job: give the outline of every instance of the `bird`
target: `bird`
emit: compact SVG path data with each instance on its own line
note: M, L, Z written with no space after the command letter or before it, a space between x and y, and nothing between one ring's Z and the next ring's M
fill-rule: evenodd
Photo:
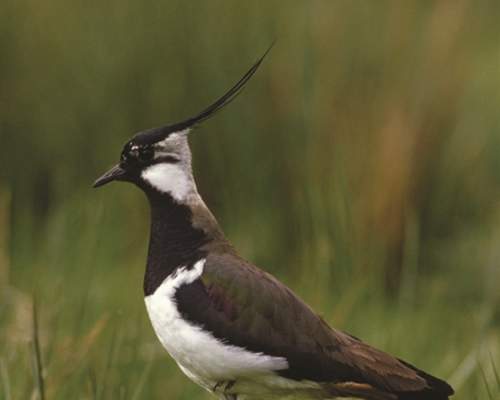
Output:
M100 187L114 180L132 183L144 192L150 206L150 235L143 285L145 305L154 331L160 342L188 378L222 400L327 399L347 397L372 400L447 400L454 392L450 385L406 362L373 347L354 336L332 327L289 288L272 275L243 258L225 236L221 227L199 194L192 171L192 156L188 140L190 133L204 121L212 117L234 100L257 70L268 53L269 48L234 85L212 104L193 116L179 122L138 132L124 146L118 163L95 181L94 187Z

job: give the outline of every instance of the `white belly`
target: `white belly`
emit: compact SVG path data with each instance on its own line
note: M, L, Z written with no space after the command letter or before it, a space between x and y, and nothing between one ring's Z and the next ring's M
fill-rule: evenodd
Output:
M153 294L145 298L146 307L155 332L162 344L186 375L194 381L208 390L212 390L216 383L223 381L246 379L252 380L257 377L274 376L273 371L287 368L288 364L285 358L250 352L240 347L225 344L211 334L181 318L175 302L175 292L182 285L191 283L201 276L205 262L203 258L195 264L191 270L180 268L177 272L166 278Z

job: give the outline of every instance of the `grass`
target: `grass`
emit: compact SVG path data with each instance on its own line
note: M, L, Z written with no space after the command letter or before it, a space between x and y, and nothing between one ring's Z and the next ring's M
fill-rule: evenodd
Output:
M45 400L45 387L43 373L43 368L41 356L40 343L38 324L38 317L37 313L36 302L33 301L32 310L33 319L32 322L32 327L33 335L31 339L33 347L32 349L33 355L32 354L33 362L33 374L36 379L36 389L37 397L41 400Z
M500 126L498 119L500 92L498 44L500 9L496 2L467 0L431 3L418 1L337 2L257 1L240 6L227 1L111 2L97 6L59 0L40 7L39 2L6 0L0 15L0 136L0 399L205 399L209 396L186 379L157 343L145 313L141 290L148 232L147 205L138 191L120 184L94 192L89 184L117 159L122 143L135 131L184 118L202 108L233 83L275 38L277 43L248 88L228 109L193 133L194 164L199 190L242 255L278 276L334 325L450 381L457 391L456 399L496 399L500 393L500 298L498 293L500 248Z
M40 244L35 254L36 264L10 271L14 284L9 285L1 316L1 393L4 398L33 398L62 399L122 399L163 398L167 392L172 399L202 399L210 397L183 376L156 340L146 316L142 300L141 285L145 255L146 238L138 243L113 239L123 233L122 222L107 197L117 200L126 187L114 188L103 194L89 193L83 195L89 203L76 200L51 218L50 232L57 232L57 236ZM485 292L477 302L460 300L457 286L449 283L464 280L475 286L474 276L462 271L460 277L436 273L430 278L416 278L413 295L400 296L396 299L385 296L378 274L360 272L331 276L329 283L321 282L322 277L300 273L294 276L278 274L331 323L450 381L457 390L457 398L496 398L500 391L498 383L499 346L497 316ZM322 264L313 258L303 266ZM37 313L33 314L33 294L37 300ZM94 218L95 207L105 209Z

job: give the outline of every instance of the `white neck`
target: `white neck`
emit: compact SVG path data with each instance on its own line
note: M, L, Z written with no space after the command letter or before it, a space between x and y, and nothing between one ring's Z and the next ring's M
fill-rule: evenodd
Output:
M185 165L180 164L162 163L158 163L146 168L141 174L142 179L155 189L163 193L167 193L171 195L173 199L180 203L185 203L194 197L198 197L197 189L190 168Z

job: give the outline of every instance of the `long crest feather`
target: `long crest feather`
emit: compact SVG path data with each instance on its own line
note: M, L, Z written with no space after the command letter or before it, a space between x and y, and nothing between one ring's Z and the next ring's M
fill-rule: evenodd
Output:
M213 103L198 114L183 121L173 124L147 130L137 133L132 140L137 144L142 145L152 144L165 139L167 137L172 133L182 131L189 129L206 120L212 117L219 111L230 103L240 94L246 83L247 83L257 70L266 56L274 45L274 42L233 87L232 87L222 96Z

